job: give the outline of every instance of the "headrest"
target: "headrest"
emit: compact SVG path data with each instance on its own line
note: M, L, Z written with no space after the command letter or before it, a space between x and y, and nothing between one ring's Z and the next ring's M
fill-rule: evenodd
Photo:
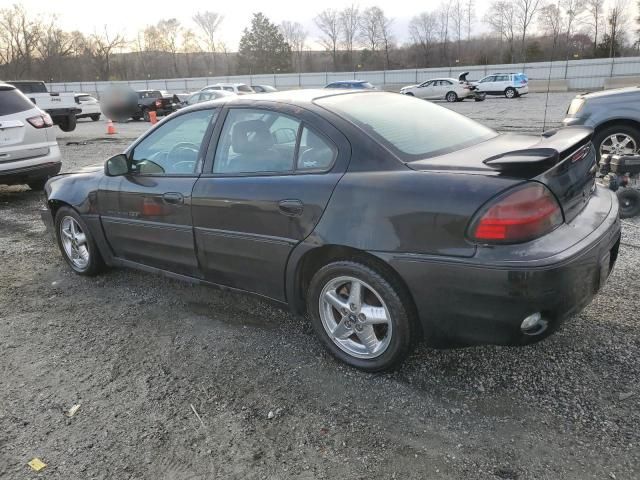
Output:
M235 153L257 153L269 148L274 144L273 138L268 128L265 123L259 120L250 120L241 122L235 124L232 131L232 147Z

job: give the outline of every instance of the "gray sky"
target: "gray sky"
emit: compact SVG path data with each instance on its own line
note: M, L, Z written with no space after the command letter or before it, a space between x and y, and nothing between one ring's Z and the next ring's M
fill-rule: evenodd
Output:
M323 8L343 8L351 3L344 0L322 0L322 2L312 2L308 0L246 0L224 1L184 0L174 1L160 0L154 1L126 0L16 0L27 8L30 13L46 15L55 14L62 28L70 30L79 30L85 33L93 33L95 29L101 30L106 23L111 31L118 31L130 36L143 26L154 23L161 19L175 17L184 25L192 26L191 18L195 12L203 10L212 10L223 14L225 18L220 29L220 40L224 40L232 50L236 49L243 29L248 26L252 12L262 11L277 25L283 20L299 21L310 33L308 39L309 43L315 43L318 33L312 18ZM407 39L407 25L411 16L421 12L435 10L440 1L429 0L421 2L411 1L378 0L354 2L362 8L375 5L381 7L387 15L395 19L394 26L398 40L403 41ZM477 7L476 18L481 20L487 0L475 0ZM477 20L476 30L484 28ZM0 0L0 2L9 4L12 0Z

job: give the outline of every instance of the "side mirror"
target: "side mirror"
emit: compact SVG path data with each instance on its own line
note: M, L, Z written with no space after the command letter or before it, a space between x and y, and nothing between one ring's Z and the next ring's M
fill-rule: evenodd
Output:
M107 160L104 167L105 175L112 177L126 175L129 171L129 166L127 158L125 154L119 154Z

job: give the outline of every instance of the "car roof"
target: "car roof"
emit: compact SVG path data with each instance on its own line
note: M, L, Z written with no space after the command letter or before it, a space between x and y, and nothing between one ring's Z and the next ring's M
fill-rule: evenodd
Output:
M377 90L345 90L336 89L332 90L320 89L300 89L296 90L280 91L263 94L254 94L227 96L217 99L203 102L181 109L180 112L185 112L207 108L209 106L238 105L254 105L258 106L267 102L280 103L299 106L307 106L311 107L314 101L322 98L340 95L355 95L378 94L384 94L395 95L390 93Z
M354 84L367 83L367 81L365 80L342 80L338 81L330 82L330 84Z
M456 79L447 77L441 77L437 78L432 78L424 81L423 83L430 81L445 80L451 81L455 83L455 82L459 82Z

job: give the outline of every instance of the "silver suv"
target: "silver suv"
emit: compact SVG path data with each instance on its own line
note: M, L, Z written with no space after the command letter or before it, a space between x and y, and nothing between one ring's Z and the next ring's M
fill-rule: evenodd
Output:
M0 184L14 185L19 184L27 184L31 189L42 190L47 179L60 171L61 165L61 156L54 131L52 127L53 123L49 115L38 108L22 93L13 86L0 82Z

